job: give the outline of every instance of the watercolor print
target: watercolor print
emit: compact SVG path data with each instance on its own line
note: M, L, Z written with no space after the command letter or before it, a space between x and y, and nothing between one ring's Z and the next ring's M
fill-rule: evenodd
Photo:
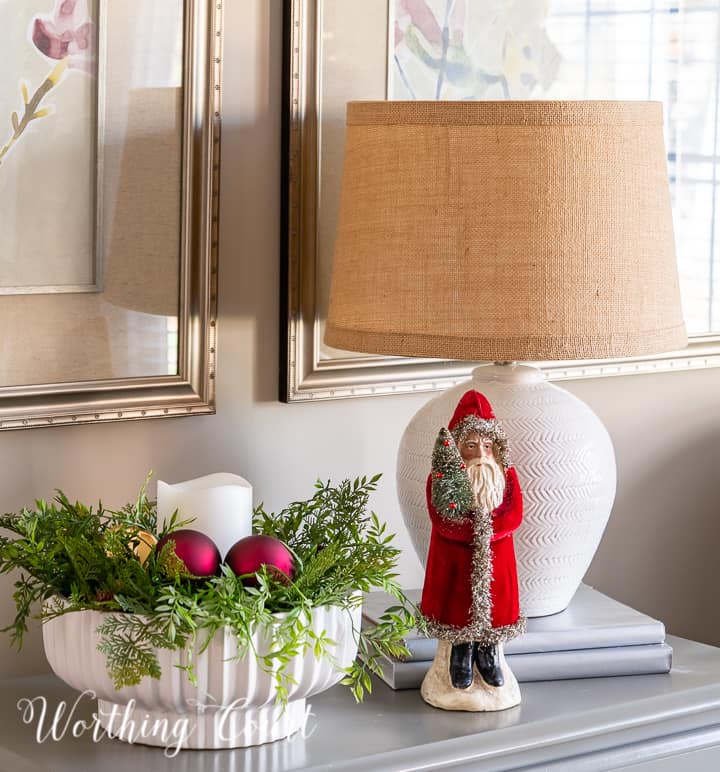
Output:
M468 100L521 99L539 96L553 84L560 62L560 57L545 28L550 4L547 0L390 0L388 98L400 100Z
M85 0L0 0L0 27L3 31L3 45L0 49L0 294L57 291L81 291L95 288L95 191L97 146L96 3Z

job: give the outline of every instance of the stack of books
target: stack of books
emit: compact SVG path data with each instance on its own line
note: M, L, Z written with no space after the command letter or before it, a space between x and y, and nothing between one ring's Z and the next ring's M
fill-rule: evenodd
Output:
M663 623L613 599L582 583L567 609L555 615L528 619L527 632L505 645L506 660L519 682L663 673L671 671L672 649L665 641L665 628ZM393 689L419 688L435 654L438 641L424 636L417 630L403 641L411 654L403 660L383 656L380 662L384 681ZM397 601L383 592L377 591L366 594L363 609L363 625L373 625L389 606L397 605ZM419 603L421 590L410 590L405 593L412 602Z

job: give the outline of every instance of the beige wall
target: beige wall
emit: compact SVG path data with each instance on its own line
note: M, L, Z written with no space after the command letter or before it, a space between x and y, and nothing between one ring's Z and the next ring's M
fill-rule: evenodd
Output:
M335 479L380 471L384 476L372 507L393 526L405 551L401 563L401 575L411 586L420 584L423 577L399 516L394 487L395 454L402 429L427 398L414 395L287 406L277 402L279 205L281 45L280 0L244 0L226 4L222 172L220 317L217 416L212 416L0 433L0 510L12 512L61 486L69 496L118 506L132 498L149 469L171 482L215 471L232 471L245 475L255 486L255 499L276 510L292 499L311 495L315 477ZM565 385L597 411L615 442L619 474L617 504L601 547L586 579L595 586L664 619L671 632L720 645L720 617L715 610L715 590L720 584L720 487L720 370L578 381ZM46 670L39 632L35 628L20 655L9 648L9 639L0 639L0 676ZM0 627L12 622L11 581L0 576Z

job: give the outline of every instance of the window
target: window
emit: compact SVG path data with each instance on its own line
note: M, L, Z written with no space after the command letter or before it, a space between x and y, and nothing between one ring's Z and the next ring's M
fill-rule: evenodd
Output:
M690 0L684 3L656 0L556 0L552 3L546 30L561 56L557 79L545 93L546 98L647 99L662 101L665 109L665 132L684 316L691 336L720 331L720 198L718 101L720 82L720 53L717 42L720 31L720 3L716 0Z

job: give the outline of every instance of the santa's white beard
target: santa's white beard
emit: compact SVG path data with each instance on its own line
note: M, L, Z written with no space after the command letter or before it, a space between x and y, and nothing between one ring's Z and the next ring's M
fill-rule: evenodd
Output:
M499 506L503 499L505 490L505 479L504 470L494 458L477 458L467 463L467 471L475 497L475 506L491 512Z

